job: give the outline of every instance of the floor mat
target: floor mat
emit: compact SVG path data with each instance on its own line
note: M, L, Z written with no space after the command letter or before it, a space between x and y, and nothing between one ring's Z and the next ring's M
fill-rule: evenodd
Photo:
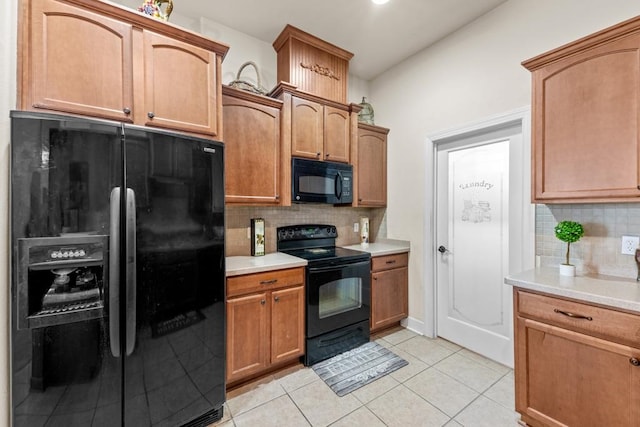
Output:
M408 362L386 348L374 342L369 342L356 348L315 364L312 368L338 396L343 396L392 372L408 364Z

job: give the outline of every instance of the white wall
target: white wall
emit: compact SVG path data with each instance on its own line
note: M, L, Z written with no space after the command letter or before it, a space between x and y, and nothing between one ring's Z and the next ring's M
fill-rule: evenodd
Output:
M376 122L390 128L388 155L389 163L387 223L387 237L411 240L409 308L411 326L433 335L433 274L431 263L436 245L431 228L432 204L432 147L425 142L427 136L525 106L530 103L530 73L520 65L522 61L611 25L640 14L640 3L626 0L511 0L457 32L386 72L370 83L371 97L376 108Z
M9 258L8 251L10 246L8 222L9 194L8 188L9 176L9 144L10 136L9 111L16 108L16 72L17 6L18 0L5 0L0 3L0 172L0 225L1 240L0 251L0 314L0 349L0 403L0 426L9 425L9 326Z

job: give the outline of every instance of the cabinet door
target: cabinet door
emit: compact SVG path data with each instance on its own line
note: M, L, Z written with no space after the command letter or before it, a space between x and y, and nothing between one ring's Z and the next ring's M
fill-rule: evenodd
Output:
M256 373L266 369L269 364L269 314L267 293L260 293L234 298L227 300L227 381L231 382Z
M304 328L305 317L304 310L305 304L304 291L304 287L301 286L272 292L271 297L272 310L271 333L272 338L271 347L271 363L274 364L285 361L294 359L304 354L305 349L304 344L305 333Z
M252 204L278 204L280 188L279 166L280 154L280 110L275 108L228 96L223 96L223 105L225 156L225 203Z
M219 60L215 53L150 31L144 31L144 49L145 125L160 127L197 133L209 136L218 136L220 124L218 116L221 112L221 100L218 96L216 84Z
M381 207L386 206L387 198L387 141L386 134L360 128L358 132L358 151L357 170L358 206L362 206Z
M324 106L324 159L329 161L349 163L350 143L350 116L348 111L341 110L337 108L329 106Z
M25 3L31 6L32 18L30 30L30 51L22 53L29 56L23 81L30 83L23 88L23 105L25 109L40 108L122 121L131 123L130 112L133 106L132 53L132 25L113 20L71 5L54 0L39 0Z
M371 297L372 301L371 306L371 330L383 328L401 320L408 316L408 268L404 267L380 272L372 272Z
M292 96L292 105L291 142L292 156L304 157L314 159L322 159L323 153L323 107L321 104Z
M640 358L640 350L621 345L517 316L516 321L516 366L515 370L516 392L516 410L522 414L522 419L530 425L569 426L640 426L640 368L631 363L633 358Z
M611 201L640 197L639 161L640 105L638 98L640 91L640 34L617 40L552 63L533 72L533 201L545 202Z

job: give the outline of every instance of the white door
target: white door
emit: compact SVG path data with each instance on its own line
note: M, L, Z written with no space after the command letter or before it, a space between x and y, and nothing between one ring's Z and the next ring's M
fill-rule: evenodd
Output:
M522 225L522 174L530 173L522 168L522 130L519 124L504 128L492 129L454 138L436 145L436 249L435 253L436 283L437 335L508 366L513 366L512 290L510 286L504 284L504 277L509 274L510 246L523 243L517 241Z

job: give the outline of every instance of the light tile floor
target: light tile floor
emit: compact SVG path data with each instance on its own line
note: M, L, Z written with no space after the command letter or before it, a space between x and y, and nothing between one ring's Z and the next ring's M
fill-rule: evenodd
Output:
M308 367L299 366L263 379L228 393L223 420L213 425L217 427L272 426L364 426L368 427L387 426L470 426L515 427L519 417L514 409L514 377L511 369L442 339L430 339L403 328L398 328L371 338L408 361L408 365L340 398Z

